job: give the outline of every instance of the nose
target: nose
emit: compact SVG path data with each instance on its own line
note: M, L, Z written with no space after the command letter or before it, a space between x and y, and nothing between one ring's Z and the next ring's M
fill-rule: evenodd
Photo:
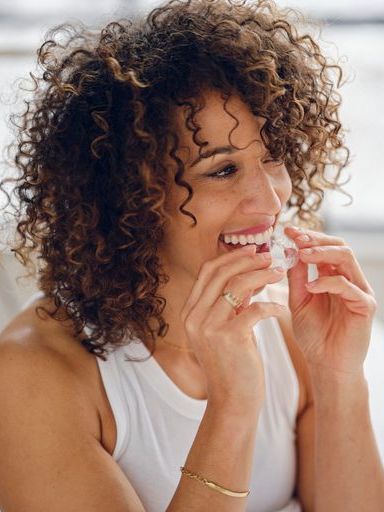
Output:
M282 208L282 193L279 180L276 177L269 174L264 170L260 168L251 173L249 173L247 179L243 180L241 194L240 209L242 214L247 215L252 215L256 213L261 214L273 215L274 216L278 214Z

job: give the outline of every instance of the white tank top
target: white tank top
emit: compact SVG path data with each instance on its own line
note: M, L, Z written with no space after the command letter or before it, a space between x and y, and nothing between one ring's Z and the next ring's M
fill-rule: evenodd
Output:
M207 401L192 398L179 389L153 357L143 362L126 361L126 356L137 359L147 358L151 354L139 339L127 345L110 351L107 361L97 360L105 390L111 406L117 427L117 440L112 456L132 484L144 505L146 512L165 512L177 487L181 475L179 467L184 465L206 408ZM256 437L253 466L246 512L301 512L300 503L292 497L294 491L296 474L295 429L299 395L298 379L278 323L275 318L269 318L256 323L254 330L264 367L266 396L260 413ZM260 293L253 300L268 300L266 289Z

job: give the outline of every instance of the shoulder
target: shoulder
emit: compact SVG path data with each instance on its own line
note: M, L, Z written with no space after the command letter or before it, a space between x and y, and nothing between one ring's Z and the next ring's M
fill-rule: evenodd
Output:
M97 437L100 433L98 411L95 394L92 390L96 360L59 322L48 318L42 319L35 314L36 305L47 305L40 299L14 317L0 334L0 389L2 390L0 408L11 406L15 411L19 408L25 410L27 403L30 408L29 414L34 414L34 410L40 410L52 405L52 399L63 408L72 409L74 413L84 412L84 426Z
M268 287L268 295L271 300L287 306L286 312L277 319L285 341L294 367L299 381L299 405L298 416L312 403L312 391L310 377L307 364L301 350L296 341L292 325L292 320L290 311L288 306L289 298L289 292L288 283L285 281Z
M145 510L133 488L100 439L104 430L101 425L98 409L95 404L95 394L91 388L95 386L90 361L97 365L95 357L91 354L61 326L34 319L34 306L16 316L0 334L0 451L1 455L0 474L0 508L16 510L65 510L102 511Z
M23 435L20 426L27 423L36 424L43 420L56 426L59 417L61 422L65 421L68 427L78 428L89 433L97 440L100 436L100 430L96 408L92 406L81 382L71 368L60 356L55 350L48 349L28 340L22 343L18 343L11 339L0 339L0 411L3 419L1 430L7 433L7 438L15 439ZM75 417L77 422L72 422Z

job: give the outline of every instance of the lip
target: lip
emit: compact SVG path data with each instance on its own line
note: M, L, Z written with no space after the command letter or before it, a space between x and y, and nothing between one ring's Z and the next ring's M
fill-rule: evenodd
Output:
M266 231L271 227L273 227L273 223L265 223L267 224L263 224L257 225L252 227L237 231L222 233L220 236L220 238L224 237L224 235L241 235L256 234L261 233Z

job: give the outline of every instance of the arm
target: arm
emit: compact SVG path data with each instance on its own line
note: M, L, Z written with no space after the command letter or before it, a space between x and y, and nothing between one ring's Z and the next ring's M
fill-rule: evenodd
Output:
M319 510L370 510L368 498L371 485L373 494L375 489L382 490L384 475L376 446L369 415L367 390L364 378L349 382L335 382L332 373L325 378L322 374L310 373L308 366L294 336L291 315L287 313L278 319L298 375L305 388L305 403L297 418L297 440L298 460L297 493L305 511L310 512ZM288 289L274 285L269 292L273 299L282 303L288 303ZM331 505L339 500L339 504L333 509ZM348 500L352 502L348 509ZM379 494L378 499L384 500Z
M104 512L109 509L118 512L144 512L144 507L133 487L113 459L100 444L99 422L96 411L90 406L88 398L77 383L74 372L57 352L33 344L0 341L0 408L2 412L0 427L0 509L6 512L40 512L45 509L54 512ZM255 411L234 413L237 408L229 405L224 407L208 406L192 447L184 466L230 489L241 491L249 488L257 421ZM181 476L179 484L167 512L219 510L223 512L244 512L247 498L235 498L221 494L186 476Z
M87 511L142 512L144 508L132 487L111 458L100 445L100 426L94 418L95 414L74 378L75 372L66 367L70 363L48 346L42 347L36 340L31 350L30 344L19 341L0 343L0 389L5 391L0 397L0 408L6 412L7 419L0 427L0 449L6 454L0 466L0 479L3 478L4 486L0 493L0 505L12 507L12 512L39 512L46 509L55 512ZM207 376L208 406L185 464L186 468L235 491L247 491L249 486L258 418L264 397L264 379L262 362L254 341L253 326L259 319L282 315L282 307L273 303L254 303L237 315L231 304L221 298L222 289L227 285L236 295L250 297L250 292L265 285L282 279L282 275L269 269L270 257L254 253L254 247L240 249L205 263L181 314L191 343ZM224 512L244 512L248 500L222 494L183 474L167 512L210 512L215 509ZM23 489L21 493L16 492L21 482Z
M365 512L377 512L384 508L384 473L378 452L373 432L369 413L367 384L363 374L349 378L338 379L334 377L333 373L327 374L323 371L311 371L314 394L316 424L314 429L317 433L315 442L316 448L316 511L325 511L330 512L342 510L345 512L361 510Z
M251 413L249 417L242 415L234 415L229 409L219 409L211 408L208 401L207 408L191 449L186 460L185 467L231 490L240 491L248 490L251 476L257 422ZM202 483L183 475L175 494L166 512L181 512L187 510L191 512L209 512L213 510L223 512L242 512L246 510L247 498L239 498L231 497L210 489Z
M304 436L314 430L314 511L319 512L353 512L360 510L367 512L378 512L384 508L384 473L375 441L370 419L367 384L364 377L363 364L369 345L372 321L376 308L373 292L351 250L342 239L310 230L300 231L294 228L285 229L299 246L299 262L288 274L290 296L289 301L295 338L303 353L310 377L314 407L305 420ZM307 267L309 263L317 265L319 277L308 286ZM309 422L314 423L314 429L310 427Z
M43 511L60 512L104 512L109 509L118 512L144 512L144 508L133 488L111 456L105 451L98 439L98 418L81 389L76 383L75 375L54 351L36 347L28 344L2 341L0 345L0 408L1 412L0 433L0 509L4 512L39 512Z
M294 339L290 316L280 317L280 324L296 367L306 387L306 404L297 419L297 441L298 459L297 494L306 512L321 511L352 511L361 510L378 512L377 503L384 503L384 473L378 453L369 415L367 386L364 377L349 381L335 381L332 373L326 377L321 373L310 373L306 362ZM371 505L369 498L370 494L373 498Z

